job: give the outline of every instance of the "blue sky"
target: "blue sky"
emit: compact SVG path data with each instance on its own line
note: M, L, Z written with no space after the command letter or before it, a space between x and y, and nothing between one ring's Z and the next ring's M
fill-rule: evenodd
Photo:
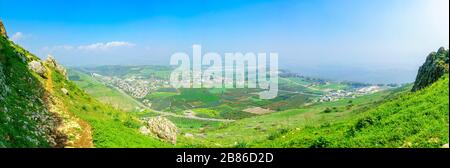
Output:
M120 1L116 0L102 1L56 1L44 0L40 1L0 0L0 18L5 24L10 38L43 58L50 53L64 64L69 66L119 64L168 64L170 56L177 51L190 52L193 44L202 44L204 52L279 52L280 67L308 75L335 79L371 82L409 82L413 80L418 68L427 54L441 46L449 47L449 0L304 0L254 0L240 1L234 0L154 1Z

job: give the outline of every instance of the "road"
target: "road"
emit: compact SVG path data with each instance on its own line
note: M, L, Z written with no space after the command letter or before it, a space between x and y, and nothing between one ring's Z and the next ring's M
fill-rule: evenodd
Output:
M107 85L114 88L115 89L121 93L126 96L130 96L132 100L142 108L149 110L150 110L153 112L160 114L164 116L169 116L181 118L191 119L207 121L227 122L232 122L236 120L225 119L209 118L205 118L199 117L192 115L186 116L188 115L182 115L176 114L169 112L165 112L153 109L152 109L141 102L132 97L122 90L121 89L109 84L105 84Z
M297 94L301 94L313 96L322 96L324 95L309 93L294 91L280 90L277 91L282 92L284 92Z

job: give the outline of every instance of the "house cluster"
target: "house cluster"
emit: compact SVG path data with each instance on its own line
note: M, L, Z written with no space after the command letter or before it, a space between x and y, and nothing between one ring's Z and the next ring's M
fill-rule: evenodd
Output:
M318 102L329 102L336 101L343 98L355 98L358 96L375 93L382 90L381 87L375 85L373 86L369 86L355 89L355 90L348 91L344 90L334 90L329 92L325 95L319 98Z
M121 79L117 77L113 77L103 76L99 74L93 73L92 76L93 77L99 80L104 83L120 89L132 96L136 98L144 98L150 91L150 90L148 86L148 81L140 80L138 80L134 78Z
M131 76L124 79L117 77L104 76L96 73L92 73L92 77L93 77L106 84L117 88L136 98L140 99L143 98L152 91L154 91L160 88L171 88L170 83L166 80L151 77L147 79L139 76ZM145 101L144 104L148 104Z

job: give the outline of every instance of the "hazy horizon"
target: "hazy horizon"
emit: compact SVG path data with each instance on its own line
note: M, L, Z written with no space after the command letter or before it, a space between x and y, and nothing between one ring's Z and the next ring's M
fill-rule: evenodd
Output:
M11 40L23 46L42 58L49 54L53 55L58 61L67 66L106 65L118 64L125 65L168 65L170 57L175 52L191 53L193 44L201 44L204 52L217 52L222 55L226 52L278 52L280 68L310 76L339 80L346 80L375 83L401 83L413 81L419 68L428 54L442 46L449 48L449 0L390 0L372 1L366 0L312 1L299 1L289 0L277 1L267 0L235 1L163 1L140 2L123 4L119 1L98 1L94 2L84 1L71 2L45 1L36 4L31 1L8 1L0 0L0 18L4 23ZM19 5L22 10L16 10Z

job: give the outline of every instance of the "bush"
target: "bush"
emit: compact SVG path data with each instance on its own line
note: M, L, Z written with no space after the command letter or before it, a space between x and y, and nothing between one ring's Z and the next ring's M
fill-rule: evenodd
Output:
M331 142L325 138L321 136L321 137L318 138L314 140L310 147L311 148L325 148L331 144Z
M281 128L276 131L271 133L270 133L268 137L266 138L269 140L273 140L279 137L284 134L288 133L289 131L289 130L285 128Z
M245 142L241 141L237 143L234 145L234 148L247 148L248 146L249 145Z

